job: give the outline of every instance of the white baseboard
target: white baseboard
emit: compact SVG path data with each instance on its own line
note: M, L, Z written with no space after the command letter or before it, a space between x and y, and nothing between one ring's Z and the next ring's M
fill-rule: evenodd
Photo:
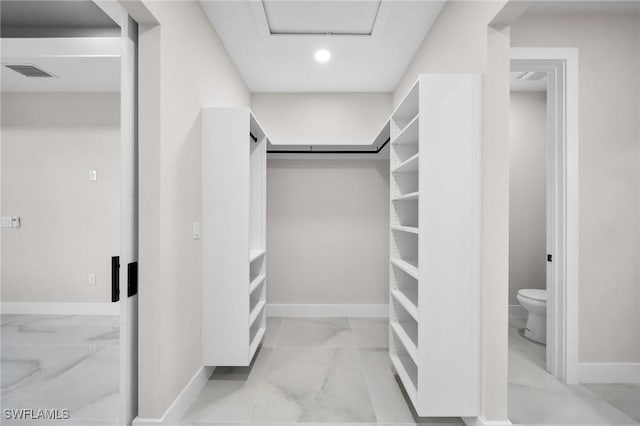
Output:
M492 421L485 419L482 415L477 417L463 417L462 419L466 425L471 426L510 426L513 424L509 420L497 421Z
M527 310L521 305L509 305L509 318L527 318L528 314Z
M579 363L578 367L579 383L640 383L640 363Z
M5 314L45 315L120 315L119 302L91 303L47 303L33 302L35 303L23 302L2 302L0 306L0 313Z
M146 418L136 417L131 424L134 426L177 426L181 421L187 411L202 389L213 372L216 367L203 366L198 370L178 395L160 418Z
M272 317L345 317L359 318L374 317L383 318L388 317L389 311L389 306L385 304L377 305L361 305L325 304L267 304L267 316Z

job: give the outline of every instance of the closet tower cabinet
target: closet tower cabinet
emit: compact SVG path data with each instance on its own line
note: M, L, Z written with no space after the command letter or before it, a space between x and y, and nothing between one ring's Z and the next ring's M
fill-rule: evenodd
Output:
M392 363L418 415L429 417L473 417L479 415L480 305L481 107L481 76L468 74L423 74L391 115L390 184L390 355Z
M266 330L266 155L267 137L255 118L247 108L203 108L202 113L202 192L202 350L203 364L209 366L249 366Z

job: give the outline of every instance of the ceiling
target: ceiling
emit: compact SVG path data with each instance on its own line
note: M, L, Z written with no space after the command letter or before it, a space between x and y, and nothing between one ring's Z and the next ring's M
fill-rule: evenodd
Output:
M393 91L444 5L445 0L245 0L231 1L201 0L202 6L251 92L386 92ZM317 63L314 58L315 51L322 48L331 51L331 59L325 63Z
M555 0L551 1L541 0L533 1L526 13L552 13L556 14L563 13L640 13L640 1L636 0L624 0L620 1L616 0Z
M2 37L58 37L85 36L115 36L119 35L120 30L117 24L112 20L91 0L1 0L0 33Z
M2 0L1 4L0 87L2 92L118 92L120 88L120 28L92 0L67 0L23 1ZM7 65L32 65L53 75L53 77L27 77L7 67Z
M0 87L2 92L120 92L120 52L121 42L120 38L112 37L110 38L2 38L1 43ZM26 77L6 67L6 65L34 65L55 76L51 78L43 77Z

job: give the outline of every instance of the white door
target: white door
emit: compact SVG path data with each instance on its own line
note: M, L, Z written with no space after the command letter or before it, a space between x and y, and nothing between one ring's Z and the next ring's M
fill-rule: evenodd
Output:
M121 27L121 69L120 78L121 82L120 159L120 241L119 264L120 346L120 424L129 426L137 414L138 388L137 390L138 336L137 264L138 256L138 163L137 88L137 39L138 29L137 24L118 3L110 0L94 0L95 3Z
M120 368L121 424L129 425L137 413L137 376L138 308L137 283L138 237L137 150L137 25L123 10L122 37L121 84L121 234L120 261L120 301L121 321L120 344Z
M557 339L562 337L558 331L563 328L560 306L562 299L559 294L557 269L560 253L557 246L557 228L558 220L556 203L558 199L557 184L558 172L557 168L558 164L556 156L558 140L557 129L557 113L558 109L556 93L558 89L558 84L556 70L548 67L547 88L547 127L546 150L546 240L547 254L546 285L548 297L547 304L547 327L546 368L552 375L557 376L559 372L559 360L555 349L558 344Z

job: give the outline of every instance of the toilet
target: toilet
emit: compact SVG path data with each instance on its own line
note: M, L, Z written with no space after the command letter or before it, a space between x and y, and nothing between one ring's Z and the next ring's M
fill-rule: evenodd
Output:
M524 335L531 340L542 344L546 344L546 316L547 294L547 290L535 289L520 289L516 297L518 301L528 312L528 318Z

